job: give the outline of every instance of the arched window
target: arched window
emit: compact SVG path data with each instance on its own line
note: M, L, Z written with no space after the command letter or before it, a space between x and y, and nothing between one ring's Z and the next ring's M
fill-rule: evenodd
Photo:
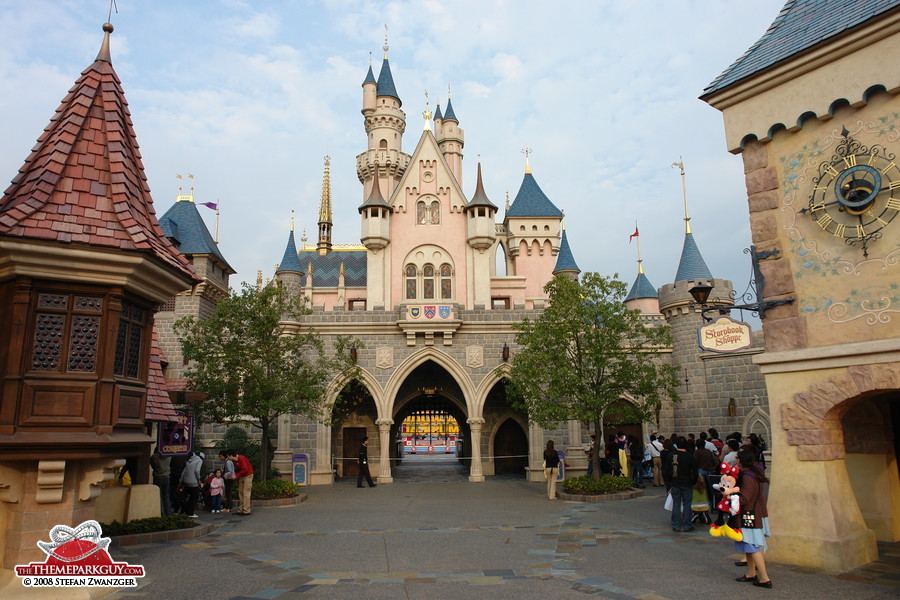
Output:
M387 140L385 139L381 139L379 143L379 149L387 149Z
M452 267L448 264L443 264L440 268L441 299L448 299L452 298Z
M428 224L429 220L428 210L424 201L418 201L416 210L417 220L417 224L422 225Z
M428 264L423 267L423 299L435 299L435 270L433 265Z
M436 200L431 203L431 224L440 224L440 203Z
M417 274L415 265L410 264L405 267L406 285L406 299L416 299L417 293L417 280L416 278Z

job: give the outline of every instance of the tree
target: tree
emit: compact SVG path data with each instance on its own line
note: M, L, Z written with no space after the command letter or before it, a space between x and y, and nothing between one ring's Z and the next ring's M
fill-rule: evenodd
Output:
M185 374L192 389L207 393L204 398L194 403L194 410L204 419L219 422L226 420L241 421L258 427L262 434L259 478L266 480L270 461L269 440L279 416L294 413L322 419L325 389L332 379L354 377L356 367L346 350L354 341L344 337L338 338L332 353L326 353L323 342L315 332L300 325L303 316L310 313L303 297L291 295L279 285L271 285L260 290L245 284L241 291L230 290L228 296L218 303L212 316L204 321L187 316L174 324L185 358L190 362Z
M664 399L679 400L675 389L678 383L674 367L662 363L657 351L671 345L670 328L644 326L638 310L627 310L623 302L627 286L615 276L608 278L595 273L585 273L580 282L558 275L545 286L549 305L537 319L524 321L517 326L516 343L523 349L515 354L508 377L516 392L518 406L526 411L530 420L544 427L552 426L570 418L591 424L596 438L593 473L599 477L599 460L603 445L604 416L612 405L627 396L627 416L642 421L650 420Z

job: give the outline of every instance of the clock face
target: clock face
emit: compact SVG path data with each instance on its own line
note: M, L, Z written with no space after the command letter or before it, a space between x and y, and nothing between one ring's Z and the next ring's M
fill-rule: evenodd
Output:
M819 165L818 174L813 180L813 187L808 206L801 211L808 214L823 231L835 237L844 239L847 244L861 246L864 256L868 256L868 247L882 237L884 229L890 225L900 211L900 168L894 161L895 155L888 152L883 146L875 145L870 148L862 145L851 137L844 129L844 140L838 145L835 156Z

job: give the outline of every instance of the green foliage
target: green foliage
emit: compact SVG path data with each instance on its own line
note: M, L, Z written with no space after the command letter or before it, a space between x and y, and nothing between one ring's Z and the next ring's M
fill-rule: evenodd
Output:
M302 326L302 320L309 312L303 296L293 295L279 285L271 285L259 290L245 283L241 291L230 290L228 296L219 302L212 316L201 322L190 316L179 320L174 324L185 358L190 361L185 373L192 389L206 393L206 397L194 403L193 409L204 421L219 422L226 420L242 421L262 429L262 440L270 440L280 415L300 414L315 418L322 418L326 387L333 378L353 379L357 368L346 351L354 341L340 337L331 352L327 352L317 333ZM260 448L259 478L266 479L270 458L270 445L265 443Z
M231 425L226 431L222 439L215 446L216 452L232 449L238 453L247 457L253 467L255 472L258 472L260 467L260 455L261 451L259 441L251 439L245 428L239 426Z
M119 536L123 535L147 533L191 528L199 525L196 521L183 514L172 514L164 516L139 519L133 520L123 524L115 520L111 523L107 524L101 523L101 528L104 536Z
M264 481L254 481L252 485L251 494L251 498L256 499L267 499L290 498L298 495L300 486L291 482L278 479L272 479Z
M605 412L615 404L617 413L627 422L650 421L664 400L679 401L676 391L678 383L674 368L661 363L657 351L671 345L669 327L645 327L638 311L625 309L626 284L614 277L605 277L595 273L585 273L579 283L561 275L547 283L548 306L538 319L525 321L517 326L516 342L523 349L514 355L508 377L518 398L516 405L527 412L530 420L546 428L569 419L592 423L599 451L595 451L595 473L599 474L598 461L602 455L603 423ZM621 398L630 400L618 405Z
M565 493L571 494L596 495L612 493L629 490L634 484L630 478L626 477L618 477L609 474L605 474L597 478L586 475L563 480L562 486Z

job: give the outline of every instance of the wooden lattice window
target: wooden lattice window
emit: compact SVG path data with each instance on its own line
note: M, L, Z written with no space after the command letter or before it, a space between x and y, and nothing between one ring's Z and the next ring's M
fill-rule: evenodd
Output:
M39 293L36 304L34 337L31 364L32 370L95 373L103 303L102 298L77 294L59 293Z
M116 344L114 363L114 374L134 378L139 377L139 368L141 364L141 354L147 311L141 307L127 302L123 302L121 315Z

